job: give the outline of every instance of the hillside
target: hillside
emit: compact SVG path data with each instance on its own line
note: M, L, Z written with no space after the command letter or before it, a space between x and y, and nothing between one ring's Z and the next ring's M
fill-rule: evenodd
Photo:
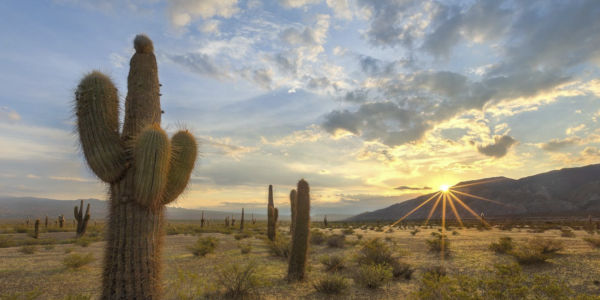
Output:
M561 169L522 178L517 180L504 177L487 178L471 181L460 182L450 189L497 201L501 204L480 200L457 193L454 193L478 214L482 212L488 217L502 217L506 216L521 217L560 216L584 216L595 213L600 213L600 163L583 167ZM403 216L434 194L432 193L399 203L376 211L363 213L347 219L353 221L395 220ZM430 201L407 218L407 220L415 220L426 219L435 201ZM456 207L461 217L472 218L474 217L457 203ZM431 218L440 218L441 214L441 204ZM448 207L447 218L454 219L452 211Z

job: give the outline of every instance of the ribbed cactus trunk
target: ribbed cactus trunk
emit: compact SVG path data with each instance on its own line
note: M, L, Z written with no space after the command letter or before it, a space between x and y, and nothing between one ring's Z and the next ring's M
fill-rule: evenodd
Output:
M308 251L308 247L310 228L310 205L309 184L303 179L298 182L296 198L296 215L294 229L294 233L292 237L292 244L289 261L288 270L288 281L299 281L305 279L305 274Z
M79 208L76 205L74 208L74 217L77 223L76 232L76 238L78 238L84 235L86 231L88 222L90 218L90 204L88 203L85 214L84 216L83 211L83 200L81 200Z
M240 223L240 231L243 231L244 229L244 208L242 208Z
M35 225L34 232L34 238L37 239L39 238L39 232L40 220L38 219L36 219L35 223L34 227Z
M297 202L296 195L297 197L295 188L294 190L293 188L290 193L290 202L291 216L290 231L290 235L293 236L294 228L296 217L296 204Z
M134 41L135 53L131 59L125 108L125 116L122 132L119 134L119 101L116 88L108 77L95 70L83 78L76 91L76 106L77 128L84 155L91 170L102 180L110 185L110 203L107 240L104 261L102 299L156 299L161 297L161 247L163 236L164 206L173 201L183 192L187 184L196 159L196 141L188 131L179 131L170 140L160 127L161 115L158 75L156 60L153 51L152 41L144 35L137 35Z
M269 240L274 241L276 237L276 225L275 214L276 214L274 205L273 196L273 190L272 185L269 185L268 190L268 210L267 235Z

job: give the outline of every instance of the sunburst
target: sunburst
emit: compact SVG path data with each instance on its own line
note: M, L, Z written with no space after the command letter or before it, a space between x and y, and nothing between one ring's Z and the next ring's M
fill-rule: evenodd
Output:
M441 205L441 225L442 229L441 248L441 258L444 259L446 225L446 216L447 206L449 206L461 228L464 227L463 221L456 208L457 204L486 226L490 226L491 225L457 196L459 195L466 196L475 199L489 202L505 206L509 206L505 204L494 200L457 190L459 188L477 185L496 181L501 179L492 179L490 180L453 186L445 185L447 184L441 185L439 191L434 194L422 202L416 207L390 225L391 228L402 221L428 203L434 200L434 203L428 214L427 218L423 225L427 225L437 208Z

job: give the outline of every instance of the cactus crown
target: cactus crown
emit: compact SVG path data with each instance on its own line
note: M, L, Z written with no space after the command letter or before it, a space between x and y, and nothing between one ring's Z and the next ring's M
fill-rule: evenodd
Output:
M156 209L175 200L184 190L189 180L197 155L197 142L188 131L179 131L170 140L160 127L161 115L159 86L156 59L153 53L153 42L145 35L137 35L134 40L135 53L130 62L130 70L128 78L128 90L125 106L125 119L121 133L119 133L119 102L116 88L107 76L95 70L82 79L76 91L75 112L77 119L77 130L84 155L91 170L103 181L113 184L122 180L129 169L133 174L133 199L144 207Z

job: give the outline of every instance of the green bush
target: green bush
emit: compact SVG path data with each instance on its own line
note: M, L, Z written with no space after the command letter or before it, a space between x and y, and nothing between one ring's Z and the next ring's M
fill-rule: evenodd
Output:
M328 294L341 294L347 289L349 285L347 280L343 277L339 275L335 274L330 274L316 281L313 285L316 291L321 293Z
M77 239L75 242L76 245L83 247L87 247L91 244L91 240L84 237Z
M66 256L63 260L63 264L66 268L71 269L78 269L94 261L94 257L91 253L85 254L87 255L81 255L76 253Z
M247 254L251 252L252 247L251 243L247 242L249 243L239 243L238 245L240 249L242 254Z
M15 243L11 240L10 236L8 236L0 235L0 248L2 248L13 247Z
M227 299L234 298L242 298L255 292L257 288L261 285L260 277L258 274L258 266L256 262L252 261L244 265L237 263L232 263L217 269L217 276L216 281L218 286L224 290L224 295Z
M241 232L243 233L238 233L234 235L234 238L237 240L239 240L251 237L252 235L250 233L246 232Z
M346 235L350 235L354 233L354 230L351 228L346 228L342 230L342 234Z
M336 272L344 268L345 268L345 262L344 258L340 255L325 255L321 257L320 256L320 261L324 266L326 271L329 272Z
M391 280L393 276L391 267L387 265L383 264L379 264L375 265L371 264L372 265L361 265L356 275L356 282L365 287L371 289L377 289Z
M36 252L37 250L37 246L33 245L24 245L19 249L19 253L20 252L24 254L32 254Z
M343 235L339 235L335 234L330 236L327 238L327 245L332 248L344 248L345 244L345 236Z
M515 247L510 253L517 261L520 264L526 265L542 263L555 256L557 252L563 249L562 242L557 240L535 237L524 243L522 243Z
M409 233L413 236L414 236L419 232L421 231L417 228L414 229L414 230Z
M361 247L358 251L356 258L358 263L361 265L376 265L381 264L390 267L394 278L399 278L410 279L414 270L411 269L410 265L400 262L397 258L393 257L392 251L388 244L384 243L378 238L374 238L363 242Z
M268 241L267 239L268 246L270 253L274 256L285 258L289 258L290 251L291 246L289 238L286 237L282 235L278 235L274 241Z
M310 240L311 244L316 245L321 245L325 240L326 239L326 235L322 232L318 230L312 230L310 234Z
M435 232L430 233L434 237L431 239L426 240L427 245L430 252L439 253L440 255L444 255L446 256L449 254L450 250L450 243L446 235Z
M575 237L575 233L570 229L568 228L564 229L561 229L561 237L566 237L570 238Z
M511 237L501 237L498 242L493 242L489 245L489 249L497 253L506 254L513 250L514 246L513 241Z
M206 237L202 238L202 237L197 240L195 244L187 248L191 251L194 256L198 256L203 257L209 253L213 253L218 244L218 240L216 238L210 237Z

